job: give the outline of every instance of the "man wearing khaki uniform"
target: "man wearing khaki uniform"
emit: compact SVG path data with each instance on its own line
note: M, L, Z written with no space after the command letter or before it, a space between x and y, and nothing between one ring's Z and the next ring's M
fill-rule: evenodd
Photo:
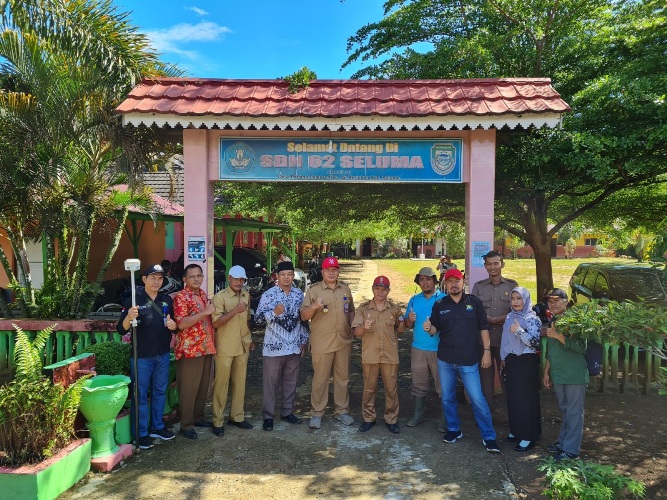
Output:
M517 282L502 276L502 270L504 266L504 259L498 251L491 251L484 256L484 265L489 277L474 284L471 294L481 299L487 316L492 364L487 368L481 368L481 359L484 354L481 338L480 341L480 377L482 390L490 410L494 411L494 390L495 374L500 372L501 361L500 354L500 349L503 326L506 317L511 310L511 292L517 286ZM501 384L505 393L504 386L501 378Z
M213 432L218 436L224 436L223 413L227 400L230 381L232 396L228 423L242 429L251 429L252 425L244 420L244 404L246 375L249 352L254 347L248 323L250 295L242 289L246 279L245 270L240 266L231 266L228 277L228 287L216 294L213 300L215 311L212 316L213 325L216 329L215 342L216 353L215 358L215 373L213 403Z
M321 427L321 420L328 401L329 379L333 370L335 413L344 425L352 425L354 420L349 413L349 373L352 333L350 325L354 315L354 306L351 292L348 286L338 280L339 264L335 257L328 257L322 262L323 281L317 283L307 290L300 312L301 320L311 320L310 346L314 373L311 391L311 413L310 428L317 429Z
M372 285L373 299L361 305L355 315L352 325L355 336L362 337L362 361L364 385L362 401L363 421L359 429L360 432L368 432L376 423L375 401L379 376L382 377L385 395L385 403L384 418L386 427L394 434L398 434L400 430L398 425L399 403L397 388L399 360L398 351L398 334L404 331L403 317L400 308L387 299L390 283L386 276L377 276Z

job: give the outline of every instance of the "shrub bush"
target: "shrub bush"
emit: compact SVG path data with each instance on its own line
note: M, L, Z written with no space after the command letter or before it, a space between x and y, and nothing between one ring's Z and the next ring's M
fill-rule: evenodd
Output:
M130 363L132 348L132 344L112 341L108 342L103 342L91 345L86 348L86 352L95 354L96 358L96 365L95 370L98 375L129 375Z
M546 488L543 493L546 497L561 500L589 500L626 498L626 494L630 494L634 498L645 498L645 488L644 484L616 472L612 466L589 462L585 462L581 459L573 460L562 460L558 461L549 456L538 469L546 474L545 482Z

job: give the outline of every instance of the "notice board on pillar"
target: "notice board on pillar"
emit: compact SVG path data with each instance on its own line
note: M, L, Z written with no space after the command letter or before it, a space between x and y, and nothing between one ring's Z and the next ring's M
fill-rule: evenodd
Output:
M405 182L422 183L427 182L462 183L463 139L404 140L396 139L383 140L347 139L282 139L220 138L219 180L307 182L368 182L372 183Z

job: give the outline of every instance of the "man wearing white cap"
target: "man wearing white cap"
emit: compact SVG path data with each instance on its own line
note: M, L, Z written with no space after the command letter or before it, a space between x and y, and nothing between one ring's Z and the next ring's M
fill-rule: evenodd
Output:
M228 287L214 295L213 303L215 310L212 316L213 325L216 329L215 342L215 373L213 403L213 433L219 437L224 435L224 421L223 412L226 404L230 382L232 395L228 423L242 429L251 429L252 425L244 419L244 405L246 374L249 352L254 348L249 327L249 312L250 294L242 289L247 278L245 271L241 266L235 265L230 268L228 275Z

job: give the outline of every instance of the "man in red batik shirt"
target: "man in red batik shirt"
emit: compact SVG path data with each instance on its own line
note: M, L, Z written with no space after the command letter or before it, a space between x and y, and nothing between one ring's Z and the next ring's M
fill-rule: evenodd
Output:
M204 419L204 409L207 397L213 356L216 352L214 341L214 330L211 316L215 310L206 293L200 288L204 277L202 268L196 264L190 264L184 270L183 278L185 286L174 298L173 303L175 320L179 329L176 335L175 356L177 361L176 366L180 403L180 432L185 438L194 439L198 437L194 427L213 427L212 422Z

